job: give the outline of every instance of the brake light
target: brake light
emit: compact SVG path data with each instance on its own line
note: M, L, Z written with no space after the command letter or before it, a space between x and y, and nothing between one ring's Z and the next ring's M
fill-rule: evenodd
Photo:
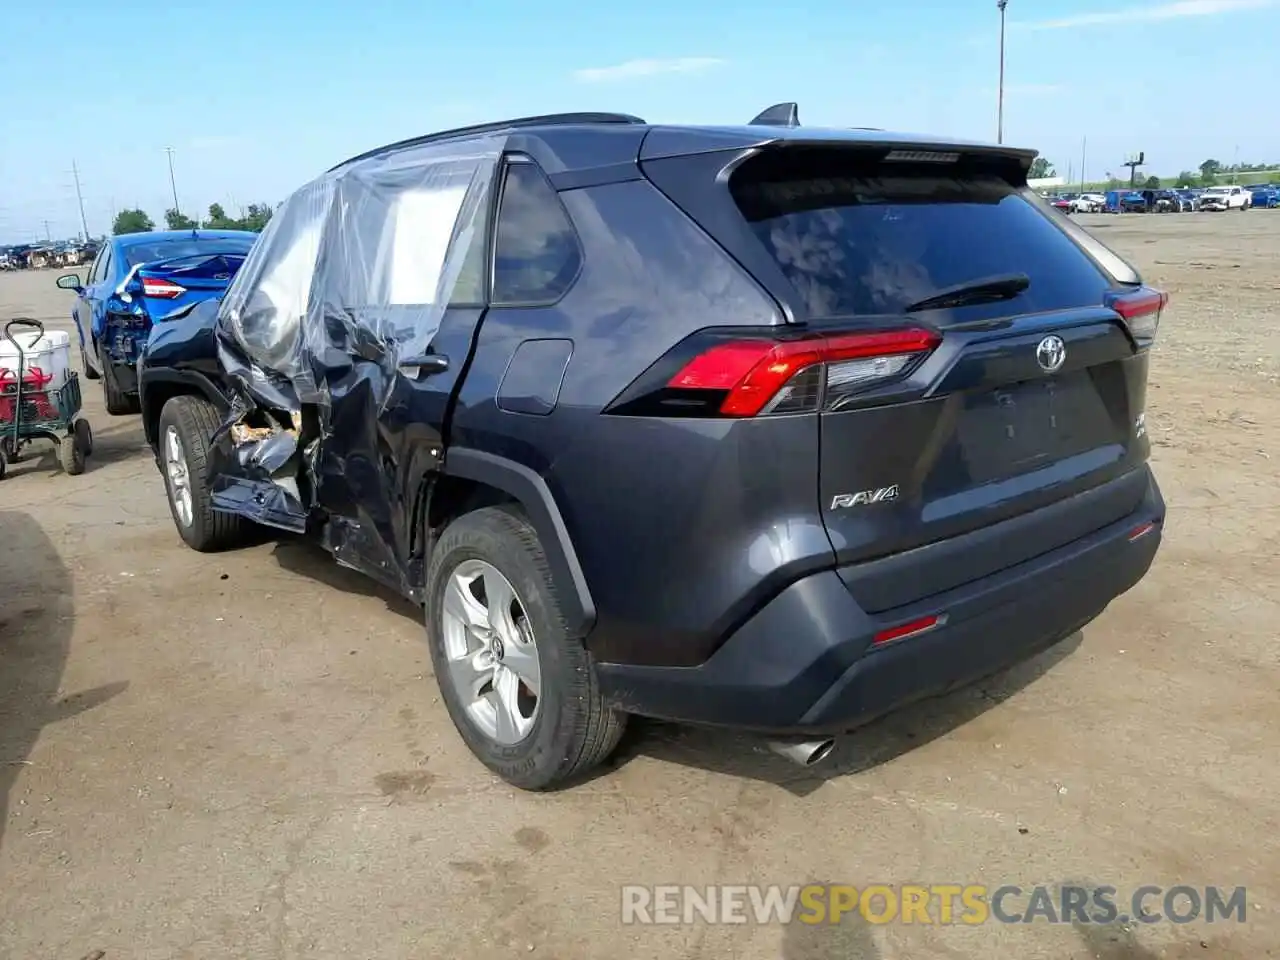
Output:
M143 294L148 297L162 299L174 299L187 292L186 288L172 282L145 277L142 278Z
M842 334L785 341L743 340L715 344L686 363L666 384L670 389L722 391L725 395L717 408L722 416L750 417L765 413L791 413L815 407L824 365L828 390L842 392L899 375L940 343L940 335L918 327L899 330Z
M1108 298L1107 306L1121 316L1128 326L1136 340L1145 345L1155 339L1161 313L1170 298L1166 292L1146 287L1130 293L1113 294Z

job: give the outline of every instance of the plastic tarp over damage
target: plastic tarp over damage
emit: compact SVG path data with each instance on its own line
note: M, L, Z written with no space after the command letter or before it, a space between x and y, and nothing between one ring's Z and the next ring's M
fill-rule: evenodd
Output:
M482 229L489 190L504 145L501 138L426 146L350 162L300 188L277 210L233 282L220 307L216 332L220 363L231 385L232 411L214 439L216 451L210 470L214 505L269 525L302 532L323 496L327 479L361 469L376 469L379 463L378 419L414 372L405 361L427 358L476 231ZM350 514L387 509L372 496L366 505L355 504ZM370 516L365 534L380 527L378 516ZM376 553L394 554L389 543Z

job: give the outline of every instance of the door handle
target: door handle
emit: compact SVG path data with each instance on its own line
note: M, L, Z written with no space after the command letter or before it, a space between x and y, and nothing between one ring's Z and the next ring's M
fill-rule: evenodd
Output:
M420 356L410 357L401 360L398 365L399 371L408 378L415 380L445 372L449 369L449 360L447 356L440 354L428 354Z

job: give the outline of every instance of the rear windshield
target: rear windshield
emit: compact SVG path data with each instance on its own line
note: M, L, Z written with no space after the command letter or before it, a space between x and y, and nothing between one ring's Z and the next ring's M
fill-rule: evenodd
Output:
M210 238L208 239L182 239L141 243L126 247L124 251L126 259L130 267L158 260L201 255L228 254L246 255L253 243L254 238Z
M944 288L1011 273L1027 274L1031 282L1027 289L1010 300L936 311L930 317L939 323L964 322L998 316L1101 304L1109 283L1104 273L1048 218L1059 214L1040 211L1005 179L978 173L960 178L929 170L890 171L885 165L840 173L829 161L744 165L731 182L734 198L753 231L795 289L811 319L850 315L895 314Z

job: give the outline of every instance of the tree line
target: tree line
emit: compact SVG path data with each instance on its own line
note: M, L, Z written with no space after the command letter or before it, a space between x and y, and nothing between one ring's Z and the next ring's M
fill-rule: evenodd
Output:
M1153 175L1137 180L1138 184L1147 189L1157 189L1163 186L1170 186L1179 188L1217 185L1225 178L1237 178L1242 175L1263 173L1265 177L1250 177L1251 181L1261 179L1280 185L1280 164L1240 163L1226 165L1215 159L1206 159L1196 170L1183 170L1175 177L1161 178ZM1054 164L1044 157L1038 157L1032 163L1028 176L1033 179L1051 178L1057 176ZM1106 175L1106 186L1110 189L1119 189L1128 185L1109 170Z
M166 210L164 219L168 230L207 229L261 231L272 217L273 209L269 204L251 204L243 210L241 217L235 218L228 216L223 206L217 202L209 205L207 217L200 221L191 218L174 208ZM135 208L122 210L117 214L113 222L112 233L116 235L154 231L156 227L151 217L143 210Z

